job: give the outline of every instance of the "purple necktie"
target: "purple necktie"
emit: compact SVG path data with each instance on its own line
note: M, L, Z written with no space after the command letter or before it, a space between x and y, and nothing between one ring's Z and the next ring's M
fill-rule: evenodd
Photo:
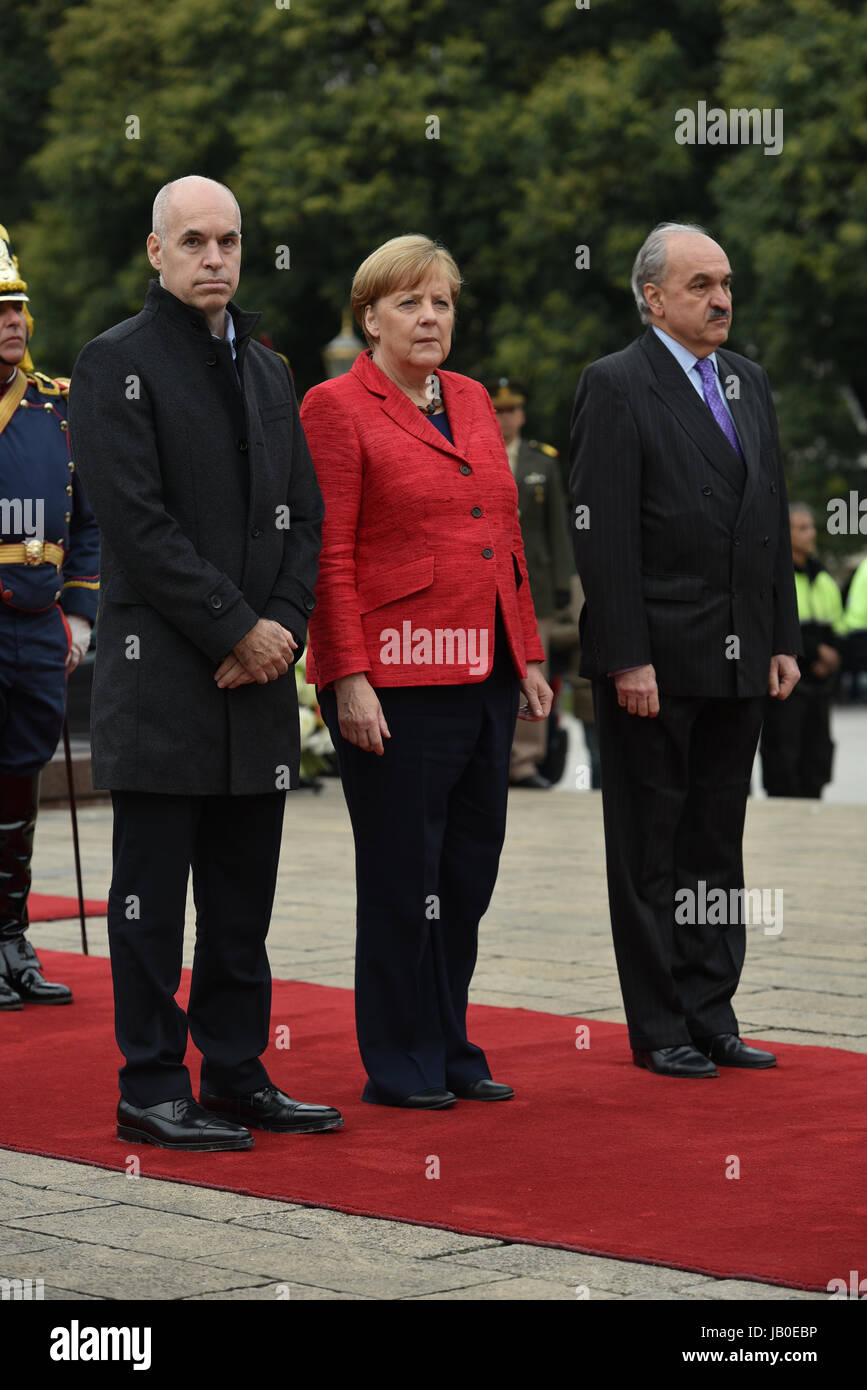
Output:
M733 423L719 395L713 363L708 358L697 361L696 365L702 380L704 398L716 422L742 461L744 457Z

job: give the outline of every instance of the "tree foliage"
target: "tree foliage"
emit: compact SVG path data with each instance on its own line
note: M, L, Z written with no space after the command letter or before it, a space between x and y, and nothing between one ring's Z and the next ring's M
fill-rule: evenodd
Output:
M517 375L529 386L531 432L564 448L577 376L588 361L623 346L640 330L628 286L632 260L648 229L662 219L699 221L723 242L735 269L737 293L732 345L766 364L778 394L782 434L798 493L817 503L857 482L862 441L854 401L867 411L867 381L860 320L865 288L867 95L867 5L834 0L760 0L660 0L640 6L597 0L580 10L572 0L479 0L291 0L291 7L226 0L159 0L131 9L112 0L86 0L75 6L9 0L10 26L21 69L2 97L7 168L3 205L34 293L38 357L45 368L68 371L82 342L140 307L150 272L144 250L153 196L164 181L192 171L222 179L235 190L244 214L244 267L238 302L263 310L263 328L292 361L301 392L323 375L321 348L337 332L356 265L385 238L415 229L439 238L454 252L465 279L450 367L478 377ZM779 157L756 147L681 145L674 139L676 112L701 100L721 106L783 107L786 143Z

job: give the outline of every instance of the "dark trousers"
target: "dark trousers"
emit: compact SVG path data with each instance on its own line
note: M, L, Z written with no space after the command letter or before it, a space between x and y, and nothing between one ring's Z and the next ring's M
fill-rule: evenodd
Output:
M707 891L743 889L742 837L750 778L762 717L763 699L708 699L662 696L656 719L633 716L619 706L614 681L594 681L594 701L600 744L603 805L610 910L615 951L632 1048L657 1049L739 1029L730 1000L737 989L745 953L745 928L742 918L722 925L676 923L677 891L687 889L699 900L703 880Z
M824 785L831 781L834 745L831 736L831 690L803 688L803 679L784 703L767 696L765 701L761 745L763 784L769 796L820 798Z
M491 1076L483 1051L466 1039L467 996L477 956L478 925L492 898L505 831L510 755L520 688L498 623L492 673L480 684L376 689L391 734L381 758L345 741L339 731L334 691L322 691L319 702L337 750L343 787L355 837L357 898L356 1017L359 1050L369 1078L362 1098L392 1104L427 1088L460 1085Z
M66 704L66 660L69 644L64 616L58 604L42 613L16 612L0 603L0 772L14 777L32 777L39 773L52 758L61 735Z
M191 1094L190 1076L183 1062L189 1032L202 1055L201 1082L209 1091L221 1095L241 1095L268 1084L267 1072L259 1059L268 1044L271 994L270 971L265 945L275 890L286 792L243 796L186 796L114 791L113 875L108 904L108 928L114 989L116 1040L126 1060L119 1073L122 1096L135 1106L150 1106ZM187 885L191 867L196 911L196 940L188 1014L174 1000L180 983Z

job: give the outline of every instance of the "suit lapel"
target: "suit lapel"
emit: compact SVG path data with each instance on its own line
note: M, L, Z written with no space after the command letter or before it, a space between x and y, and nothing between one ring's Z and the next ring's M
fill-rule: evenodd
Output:
M687 379L685 371L672 354L657 338L651 328L640 343L649 358L655 377L650 387L672 412L712 465L739 495L744 492L744 466L713 417L707 405Z
M381 408L396 424L421 442L455 457L466 459L472 431L472 411L468 409L464 384L456 374L439 371L444 404L454 442L450 442L412 401L372 361L367 352L362 352L351 368L368 390L381 398Z

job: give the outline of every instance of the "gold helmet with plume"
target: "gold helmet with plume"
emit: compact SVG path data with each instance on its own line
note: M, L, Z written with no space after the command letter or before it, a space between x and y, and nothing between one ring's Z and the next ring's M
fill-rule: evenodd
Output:
M13 253L9 234L4 225L0 224L0 301L20 301L23 305L28 331L28 344L34 330L34 322L27 306L29 299L27 292L27 284L20 275L17 257ZM33 364L28 348L20 365L24 371L33 371Z

